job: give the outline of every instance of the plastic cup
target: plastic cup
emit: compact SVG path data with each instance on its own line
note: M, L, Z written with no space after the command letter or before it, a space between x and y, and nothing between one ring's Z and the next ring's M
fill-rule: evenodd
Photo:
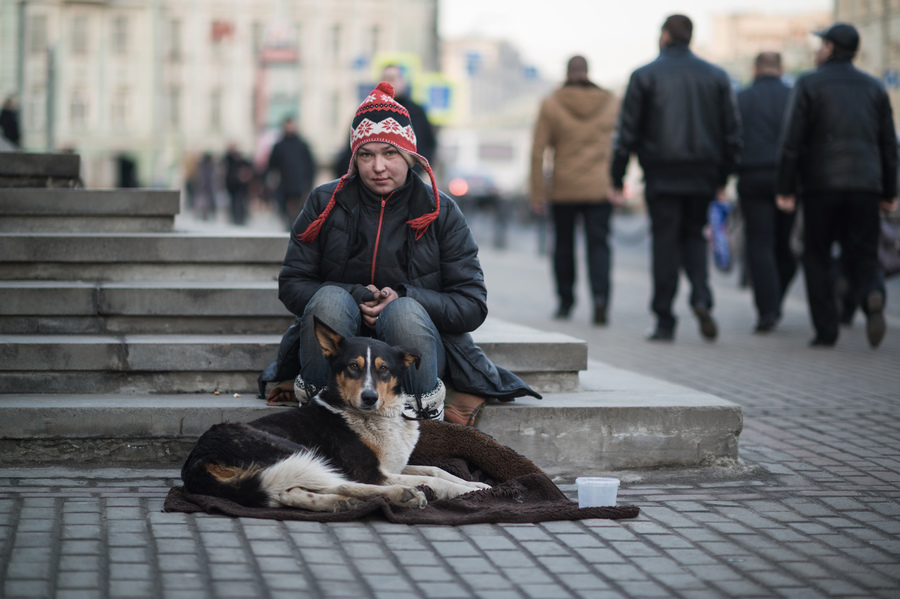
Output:
M577 486L579 507L589 507L612 506L616 505L617 492L620 482L618 478L604 477L578 477L575 482Z

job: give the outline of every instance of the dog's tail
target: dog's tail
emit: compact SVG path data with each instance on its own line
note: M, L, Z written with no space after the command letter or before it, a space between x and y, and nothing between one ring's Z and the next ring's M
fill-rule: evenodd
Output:
M241 425L231 424L216 424L200 438L183 465L181 475L186 490L192 494L213 496L225 498L247 507L263 507L268 505L268 495L263 488L260 476L265 468L235 455L232 449L235 438L243 431Z

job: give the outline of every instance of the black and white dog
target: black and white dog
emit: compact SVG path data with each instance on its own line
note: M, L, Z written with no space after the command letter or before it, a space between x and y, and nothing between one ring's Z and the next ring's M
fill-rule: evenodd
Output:
M219 423L202 435L180 472L188 492L223 497L249 507L294 507L317 511L344 511L367 499L382 496L399 506L423 508L428 503L424 493L416 487L429 486L440 500L490 487L482 483L465 481L438 468L406 465L419 437L418 421L404 418L400 380L410 365L419 365L420 353L416 349L394 346L366 337L344 338L316 318L314 331L332 370L327 388L304 406L270 415L248 423Z

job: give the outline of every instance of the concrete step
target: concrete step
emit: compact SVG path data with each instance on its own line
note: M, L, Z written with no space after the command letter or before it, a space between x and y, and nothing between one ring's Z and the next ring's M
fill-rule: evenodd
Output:
M91 393L130 392L159 393L228 392L255 393L257 376L276 356L283 328L277 334L263 335L36 335L0 335L0 393ZM490 319L472 335L495 364L512 370L541 393L575 390L578 384L577 373L586 367L587 347L585 342L565 335L541 332Z
M149 281L129 282L28 281L0 281L0 335L58 334L269 334L286 330L295 320L278 300L276 281L238 282Z
M168 190L128 189L103 190L38 189L0 189L0 232L164 232L173 231L175 216L179 211L180 192Z
M594 474L615 469L700 466L719 459L737 459L737 441L742 428L742 412L738 405L706 394L593 362L581 376L581 391L546 395L542 401L521 398L509 403L489 402L477 427L535 462L551 474ZM182 462L200 434L213 424L228 421L247 421L283 408L270 408L249 393L206 394L182 395L0 395L0 463L11 464L77 460L81 462Z
M192 281L271 281L277 278L289 240L286 233L226 232L219 234L208 232L175 232L165 233L0 233L0 280L58 280L109 281L181 280Z
M70 188L74 187L79 183L80 175L80 158L77 154L59 153L1 152L0 157L0 188L34 188L61 187Z

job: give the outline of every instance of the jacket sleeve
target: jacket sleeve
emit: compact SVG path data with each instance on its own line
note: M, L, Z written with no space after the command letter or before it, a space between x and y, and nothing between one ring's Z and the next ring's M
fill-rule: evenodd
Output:
M631 77L622 103L614 147L613 159L611 163L611 177L613 187L619 189L623 188L623 183L630 155L638 150L639 138L643 116L644 94L639 78L639 72L634 72Z
M439 257L440 291L407 284L401 286L406 296L416 300L423 306L440 332L455 334L471 332L482 324L487 315L487 292L482 269L478 257L478 247L459 208L443 194L441 200L442 217L446 211L446 220L440 223L437 238Z
M882 199L892 199L897 197L898 142L894 125L892 111L889 98L885 92L883 96L883 107L881 113L881 122L879 126L879 143L881 147L882 175Z
M323 231L316 240L310 243L300 242L298 237L319 214L324 208L330 196L330 189L324 192L317 189L311 193L291 231L288 247L278 279L279 285L279 299L294 316L301 316L312 296L324 285L335 285L344 289L356 298L360 297L364 289L362 285L347 284L323 280L322 273L323 249L328 236Z
M534 129L531 156L530 187L531 195L531 205L538 209L546 199L546 191L544 187L544 156L546 148L551 145L551 126L549 113L546 100L541 105L537 121Z
M723 99L721 103L723 112L722 116L724 140L722 172L720 174L719 187L725 187L728 176L736 171L740 157L742 126L740 114L735 93L727 77L724 82Z
M801 78L797 83L791 93L785 113L785 119L782 129L782 136L779 143L777 185L776 192L780 195L792 195L797 193L798 165L799 155L804 139L809 102L808 94Z

